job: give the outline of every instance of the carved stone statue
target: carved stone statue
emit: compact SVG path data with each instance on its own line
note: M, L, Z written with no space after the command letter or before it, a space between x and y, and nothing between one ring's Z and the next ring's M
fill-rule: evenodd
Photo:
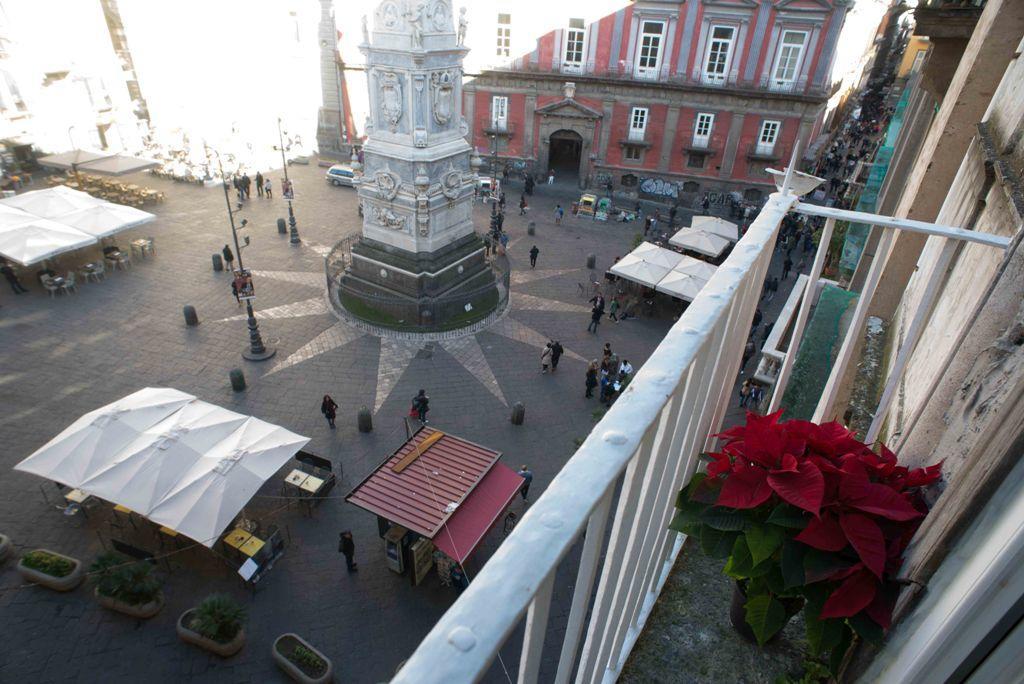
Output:
M404 230L406 221L406 217L398 215L390 209L385 209L371 204L371 214L375 222L382 226L396 230Z
M379 77L380 99L380 108L386 119L392 132L396 131L398 123L403 115L401 78L395 72L382 72Z
M401 178L385 165L384 169L377 171L375 175L375 180L379 196L386 200L391 201L396 197L401 185Z
M422 0L410 4L406 13L406 18L411 29L412 43L414 47L422 47L423 19L423 15L425 4Z
M465 42L465 39L468 27L468 22L466 18L466 7L460 7L459 13L460 13L458 25L457 42L458 46L463 46Z

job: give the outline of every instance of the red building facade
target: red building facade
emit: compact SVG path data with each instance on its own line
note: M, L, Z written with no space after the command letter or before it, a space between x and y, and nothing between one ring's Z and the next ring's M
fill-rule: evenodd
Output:
M475 77L464 85L465 108L472 144L486 160L496 147L500 163L542 175L553 169L558 180L577 179L580 186L604 190L610 184L617 193L667 201L691 202L705 193L738 192L755 202L774 187L766 168L785 166L798 138L807 146L818 134L831 86L832 63L849 0L636 0L614 13L589 24L577 19L540 37L534 51Z

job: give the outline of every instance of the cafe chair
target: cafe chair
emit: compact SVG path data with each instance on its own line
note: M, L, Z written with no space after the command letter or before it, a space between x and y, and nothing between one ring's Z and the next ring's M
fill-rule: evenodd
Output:
M76 280L76 276L74 271L69 271L61 288L65 293L77 292Z
M55 283L51 277L47 276L41 278L41 282L43 286L48 292L50 297L54 297L62 291L61 286Z

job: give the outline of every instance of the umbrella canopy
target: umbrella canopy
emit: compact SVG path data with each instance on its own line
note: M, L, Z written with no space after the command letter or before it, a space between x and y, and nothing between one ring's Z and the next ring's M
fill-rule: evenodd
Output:
M658 282L668 274L669 268L650 263L630 253L622 258L609 269L612 273L629 280L651 287L655 287Z
M94 197L86 193L61 186L23 193L6 199L0 200L0 204L19 209L39 217L51 219L76 211L105 203L102 199Z
M4 229L29 223L37 218L33 215L20 209L0 204L0 229Z
M97 238L76 229L51 220L29 216L27 221L4 226L0 222L0 254L24 266L28 266L56 256L62 253L76 250L97 243Z
M152 168L160 165L157 161L128 155L80 150L73 150L68 152L43 157L37 160L43 166L65 170L75 168L84 171L116 176Z
M656 290L688 301L692 301L707 282L707 281L692 275L676 271L670 271L655 287Z
M736 224L715 216L694 216L691 222L691 228L701 230L717 235L721 236L733 242L739 241L739 232Z
M713 257L719 256L730 244L729 240L721 236L702 230L687 228L679 231L669 239L669 243L675 246L690 250Z
M675 267L685 256L675 251L660 247L652 243L647 242L643 242L634 249L629 255L638 257L651 264L670 269Z
M261 486L310 440L267 422L204 402L189 394L170 388L146 388L83 416L14 468L45 477L121 505L210 547Z
M88 207L60 216L60 223L67 225L99 238L108 236L119 232L151 221L156 217L152 214L129 206L106 202Z
M70 169L74 166L80 166L87 163L108 157L108 153L98 152L93 152L77 149L66 152L42 157L37 160L40 165L50 168L66 169Z
M713 276L718 267L695 258L683 255L683 259L671 270L691 276L707 281Z

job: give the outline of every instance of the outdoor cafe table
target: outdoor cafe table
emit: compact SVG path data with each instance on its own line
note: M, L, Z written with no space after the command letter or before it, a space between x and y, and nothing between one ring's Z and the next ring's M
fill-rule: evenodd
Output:
M228 533L223 539L226 544L236 549L249 557L252 557L261 550L265 543L264 541L256 537L250 532L241 528L235 528Z

